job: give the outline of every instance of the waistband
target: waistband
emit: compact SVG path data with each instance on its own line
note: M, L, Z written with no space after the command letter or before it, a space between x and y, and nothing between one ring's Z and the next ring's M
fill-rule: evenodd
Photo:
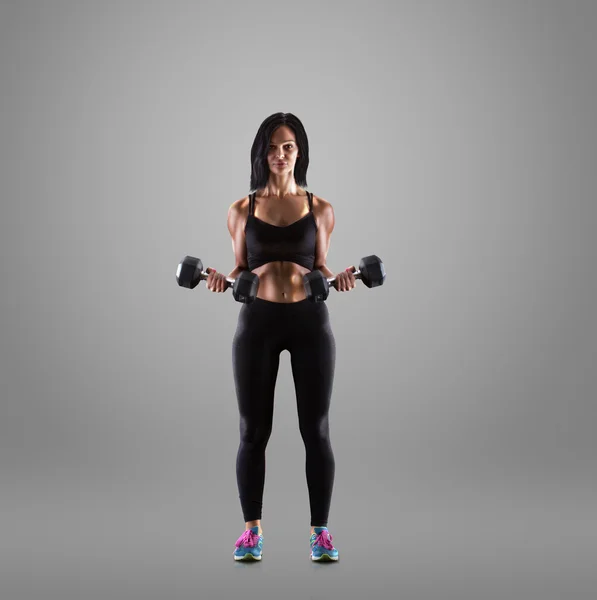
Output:
M257 297L253 302L243 305L253 311L264 311L269 313L282 314L286 315L307 312L318 312L322 310L326 311L325 303L316 303L306 298L299 301L286 303L282 302L276 302L267 300Z

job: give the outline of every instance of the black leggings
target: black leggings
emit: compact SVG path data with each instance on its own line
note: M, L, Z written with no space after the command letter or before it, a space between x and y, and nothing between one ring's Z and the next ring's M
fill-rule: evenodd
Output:
M306 299L292 303L277 303L258 298L251 303L242 305L232 346L233 368L240 418L240 443L237 456L236 471L239 496L245 522L261 519L265 472L265 452L272 428L275 385L281 350L290 351L292 371L295 387L300 431L306 450L306 475L310 505L311 526L327 526L335 471L335 461L330 442L328 416L334 375L336 350L326 303L313 303Z

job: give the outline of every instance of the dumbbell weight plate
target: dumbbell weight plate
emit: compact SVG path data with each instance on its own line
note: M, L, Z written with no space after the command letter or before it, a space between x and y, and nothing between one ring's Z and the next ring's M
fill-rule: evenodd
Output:
M359 265L359 269L362 281L368 288L377 287L383 285L386 277L385 269L383 263L380 258L375 255L371 255L361 259Z
M249 271L242 271L235 280L233 286L233 296L235 300L247 304L252 303L256 298L259 286L259 279L258 275Z
M189 289L193 289L197 286L201 279L201 274L203 271L203 265L200 259L187 255L179 264L176 274L176 278L179 286L184 287Z
M327 279L320 270L316 269L304 275L303 281L307 299L313 302L323 302L328 298L329 292L329 283Z

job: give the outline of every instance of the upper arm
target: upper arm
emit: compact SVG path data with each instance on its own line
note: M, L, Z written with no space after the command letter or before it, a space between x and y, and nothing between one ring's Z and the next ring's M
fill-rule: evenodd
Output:
M236 267L248 268L246 243L244 230L247 216L247 207L243 206L247 199L243 198L231 204L228 211L227 224L232 240L232 246L235 257L235 263Z
M325 265L330 242L330 237L335 225L335 219L332 204L322 198L318 198L319 209L317 217L318 225L315 250L314 270Z

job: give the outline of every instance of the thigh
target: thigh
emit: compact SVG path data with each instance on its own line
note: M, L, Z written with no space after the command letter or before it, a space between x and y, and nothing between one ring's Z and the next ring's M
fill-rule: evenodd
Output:
M232 345L233 373L236 393L241 421L241 429L246 434L252 436L270 432L272 424L275 386L279 365L279 358L281 350L272 332L270 332L257 321L253 322L249 319L243 319L241 314Z
M315 318L304 323L300 335L296 335L290 347L292 373L295 385L297 405L300 426L304 427L320 423L328 414L331 398L335 368L336 351L335 340L328 319Z

